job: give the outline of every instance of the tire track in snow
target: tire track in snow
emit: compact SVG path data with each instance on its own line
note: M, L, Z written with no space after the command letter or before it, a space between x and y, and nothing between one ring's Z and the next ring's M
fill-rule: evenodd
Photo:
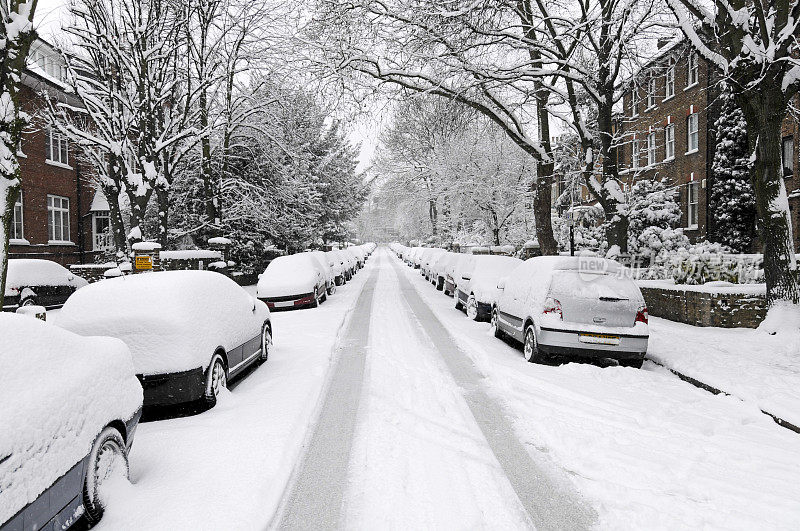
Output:
M373 260L378 261L359 296L347 327L337 348L338 358L318 419L293 486L285 505L278 528L283 529L331 529L339 527L340 515L359 403L363 379L373 296L380 268L381 254L375 253Z
M465 354L461 352L445 328L410 283L395 260L389 260L395 271L405 300L429 338L435 350L440 353L455 380L463 391L465 399L475 419L506 474L513 488L537 529L589 529L598 521L595 512L568 483L555 481L544 468L536 463L516 436L512 423L507 417L501 405L487 393L481 382L484 377Z

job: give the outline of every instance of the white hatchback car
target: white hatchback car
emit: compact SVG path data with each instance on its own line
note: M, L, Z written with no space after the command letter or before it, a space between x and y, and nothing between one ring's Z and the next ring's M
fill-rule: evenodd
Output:
M502 291L491 315L492 328L497 337L508 336L523 344L525 357L528 361L535 362L548 355L556 356L610 358L618 360L624 366L641 367L647 350L649 334L647 309L641 291L629 274L629 270L614 261L595 257L560 257L549 256L531 258L523 263L497 284Z

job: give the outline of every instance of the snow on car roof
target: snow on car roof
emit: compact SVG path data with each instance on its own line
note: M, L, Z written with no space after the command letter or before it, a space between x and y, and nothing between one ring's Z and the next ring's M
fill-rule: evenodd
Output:
M33 500L87 454L97 434L111 421L129 419L142 404L142 389L134 374L130 352L121 340L102 337L82 337L29 316L0 313L0 336L2 340L0 351L0 364L4 369L3 384L0 388L0 456L9 456L0 466L0 522L4 522Z
M68 279L72 274L70 271L53 261L40 259L10 259L8 262L8 273L6 287L6 296L10 296L9 289L30 286L62 286L71 285Z
M263 322L268 314L265 304L257 303L255 314L251 312L253 301L243 289L226 276L216 272L188 270L145 273L104 280L88 286L69 298L58 317L58 325L82 335L107 335L123 339L131 349L137 373L152 374L188 370L207 365L215 349L220 345L228 351L253 337L246 321L252 315Z

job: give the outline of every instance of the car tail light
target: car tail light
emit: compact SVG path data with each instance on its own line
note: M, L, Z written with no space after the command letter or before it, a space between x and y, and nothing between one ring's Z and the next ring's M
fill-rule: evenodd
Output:
M645 324L648 324L648 311L646 306L644 306L639 308L636 315L635 322L641 322Z
M551 297L548 297L545 301L544 305L543 314L551 314L549 313L557 314L559 318L563 320L563 314L561 304L559 300Z

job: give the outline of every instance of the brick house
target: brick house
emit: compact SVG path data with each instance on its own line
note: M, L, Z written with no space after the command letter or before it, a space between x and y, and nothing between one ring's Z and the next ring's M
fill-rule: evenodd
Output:
M719 115L719 76L685 40L667 43L661 42L659 52L627 85L623 94L623 106L619 121L621 145L617 149L617 161L622 179L628 187L640 179L665 178L678 189L685 234L693 241L706 239L713 230L708 204L714 180L712 169L715 146L714 122ZM784 164L786 179L785 184L789 196L795 243L800 242L800 175L797 168L798 152L797 122L788 115L784 125Z
M22 108L32 117L32 123L24 134L18 154L21 169L22 193L15 206L10 241L10 258L41 258L53 260L65 265L92 262L94 257L107 246L106 229L108 222L108 207L101 195L96 198L86 166L79 164L73 151L66 139L45 122L43 110L46 104L42 94L47 93L50 98L76 106L80 105L62 83L66 72L63 58L46 41L38 40L32 45L27 67L22 77L22 87L19 95Z

